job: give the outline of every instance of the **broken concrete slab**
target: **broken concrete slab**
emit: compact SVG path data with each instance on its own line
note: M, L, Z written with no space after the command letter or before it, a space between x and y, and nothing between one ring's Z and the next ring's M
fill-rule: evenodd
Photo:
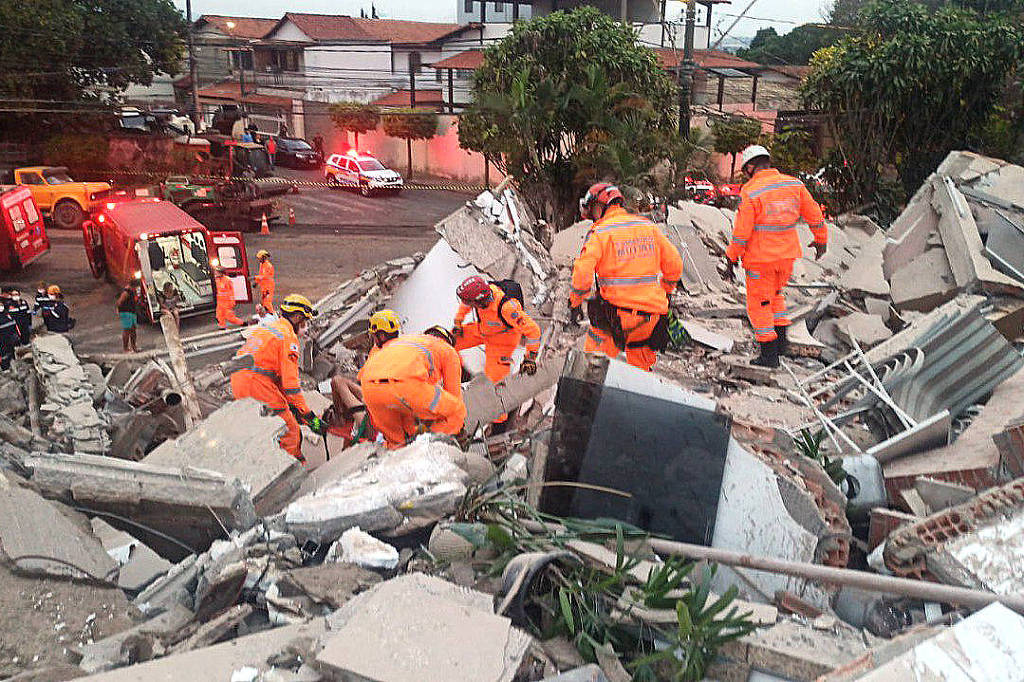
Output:
M904 456L909 455L943 446L949 443L952 435L950 414L948 410L943 410L938 413L873 446L866 450L866 454L873 456L883 464Z
M952 299L956 294L957 288L945 250L941 248L933 248L926 251L895 272L891 279L893 303L898 310L913 310L927 312Z
M286 572L277 581L278 595L283 598L291 598L302 595L332 611L339 608L355 596L383 581L379 574L351 563L325 563L320 565L294 569Z
M306 473L301 464L279 447L277 439L286 429L284 422L280 417L266 415L267 407L253 399L248 398L229 402L173 441L166 441L154 450L142 461L147 464L187 470L193 468L219 472L229 478L238 478L250 492L257 515L263 516L280 511L297 492Z
M466 491L467 474L453 462L464 453L453 446L426 438L418 438L414 443L397 450L384 452L379 459L372 460L359 472L297 499L285 508L284 519L286 526L301 542L310 539L322 543L334 542L347 529L357 526L371 532L409 529L451 512Z
M890 338L894 334L886 326L881 316L864 313L858 311L839 319L837 323L837 328L839 336L852 347L854 339L863 348L872 347Z
M914 488L931 511L936 512L966 502L977 495L977 491L971 487L921 476L914 481Z
M821 357L822 351L829 347L812 337L807 328L805 320L798 320L789 326L787 333L787 339L789 346L789 354L802 357L812 357L816 358Z
M864 302L866 310L869 314L881 316L883 322L888 323L891 317L892 309L892 305L888 300L870 297L865 297Z
M940 217L938 228L958 288L970 291L979 286L988 293L1009 293L1019 296L1024 295L1024 284L997 271L984 255L984 247L976 223L965 198L949 178L942 178L941 182L936 183L932 204Z
M720 650L720 655L729 660L744 664L755 670L791 680L813 680L831 671L837 666L856 659L866 653L868 648L859 630L839 623L831 630L826 631L818 630L808 624L792 619L785 619L770 627L757 630L753 633L726 644Z
M890 292L890 286L883 271L883 251L886 245L886 234L880 231L872 236L861 248L860 252L849 269L840 280L840 286L855 294L875 296L887 296Z
M316 642L326 631L325 619L320 618L304 624L281 627L250 635L212 646L94 675L86 678L95 682L179 682L183 680L230 680L234 672L244 667L253 667L257 669L257 675L268 671L274 666L269 662L276 654L294 649L306 657L311 657Z
M863 682L888 682L893 679L921 682L936 680L972 682L984 680L1009 680L1024 668L1024 618L1000 604L993 604L931 638L917 645L912 649L858 678Z
M3 555L22 573L104 581L116 571L118 565L106 552L95 537L83 531L58 509L57 505L46 500L34 491L13 484L0 473L0 545Z
M251 498L241 482L209 471L175 469L99 456L34 453L25 460L32 483L46 497L86 507L98 513L109 513L128 518L178 539L195 548L205 547L215 538L223 535L222 524L230 530L249 529L257 519ZM176 546L166 547L166 539L135 529L147 544L170 556L182 550Z
M168 650L172 654L199 649L214 645L228 637L254 610L250 604L243 603L229 609L220 615L202 624L192 624L185 637L180 637L181 633L175 638L177 642Z
M446 682L457 679L502 682L512 681L532 639L512 625L509 619L493 614L490 597L423 574L409 574L383 583L351 600L330 617L332 636L328 637L316 659L318 664L333 675L376 680L380 682ZM402 628L394 628L394 613L402 613ZM417 651L417 656L408 656L409 651Z
M107 552L120 566L117 581L119 587L130 592L139 592L169 570L173 565L143 543L125 532L117 530L99 518L92 518L91 523L94 534Z
M990 171L973 183L973 187L999 198L1009 203L1024 207L1024 167L1012 164L1004 164L996 172Z
M195 618L194 614L188 609L180 605L174 604L166 611L148 620L122 632L79 647L75 653L76 657L81 657L77 664L86 674L94 674L150 660L163 650L163 643L170 640Z
M683 201L674 206L668 206L667 224L681 226L690 225L707 241L717 245L723 254L726 247L731 240L732 230L732 219L722 210L708 205L687 201Z
M554 234L550 251L551 257L555 265L559 267L570 267L581 252L592 223L589 219L574 224L569 227Z
M87 453L105 453L111 444L103 422L93 406L93 385L74 352L67 337L61 334L40 334L33 337L31 345L33 362L45 395L45 401L40 407L44 420L50 423L47 433L51 440L65 443L69 450Z
M927 249L928 236L937 230L939 217L931 202L934 194L936 178L933 174L923 183L908 203L903 211L887 230L887 240L884 251L884 260L883 269L886 279L890 279L895 272L908 264Z
M591 664L570 670L554 676L543 678L542 682L610 682L598 664Z
M481 372L464 388L463 396L467 409L467 415L463 429L472 434L478 427L492 422L503 414L514 412L527 401L555 385L564 365L565 358L561 356L546 357L534 375L512 374L496 386Z
M346 563L353 563L367 569L393 570L399 562L399 553L394 547L377 539L356 527L344 531L340 538L329 550L325 561L338 561Z
M677 249L683 261L683 271L680 282L685 289L692 294L711 292L727 292L731 287L724 282L718 268L721 261L714 258L696 230L691 224L669 224L661 228L665 236Z
M683 320L682 324L687 333L694 341L724 353L731 353L735 343L732 338L716 333L697 323L690 320Z

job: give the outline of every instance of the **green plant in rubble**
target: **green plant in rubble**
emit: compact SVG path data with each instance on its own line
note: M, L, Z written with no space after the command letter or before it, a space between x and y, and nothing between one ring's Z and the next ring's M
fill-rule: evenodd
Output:
M494 565L503 567L516 553L564 548L569 540L584 539L615 547L616 566L599 569L584 563L561 562L550 567L533 601L542 614L541 622L533 624L534 635L542 639L564 634L587 661L596 661L596 649L610 644L635 680L654 682L661 680L699 680L723 644L751 632L756 626L749 621L749 613L739 614L732 605L738 593L735 586L714 599L709 587L715 568L706 566L697 585L689 579L695 564L672 556L652 570L644 583L638 585L631 573L642 559L629 549L630 543L649 537L644 531L614 519L562 519L543 514L508 494L488 495L486 501L465 500L460 518L487 522L486 539L499 554ZM653 625L629 616L632 605L677 612L678 626L666 624ZM523 519L559 525L557 530L536 534L525 527Z
M802 429L799 435L795 440L795 445L799 453L805 457L819 463L833 482L839 485L844 481L847 475L842 465L842 460L838 458L830 458L820 450L826 434L823 430L819 431L812 435L809 429Z

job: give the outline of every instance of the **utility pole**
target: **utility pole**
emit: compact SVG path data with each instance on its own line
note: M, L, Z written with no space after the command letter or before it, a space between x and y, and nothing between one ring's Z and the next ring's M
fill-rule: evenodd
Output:
M628 0L620 0L620 17L623 24L628 24Z
M193 22L191 4L191 0L186 0L186 17L188 25L187 30L187 45L189 66L189 70L191 85L191 100L192 102L191 117L197 133L200 129L200 117L198 97L197 68L194 51Z
M696 9L696 0L687 0L684 39L684 53L679 75L679 134L689 140L690 134L690 111L692 103L693 76L695 65L693 59L693 51Z

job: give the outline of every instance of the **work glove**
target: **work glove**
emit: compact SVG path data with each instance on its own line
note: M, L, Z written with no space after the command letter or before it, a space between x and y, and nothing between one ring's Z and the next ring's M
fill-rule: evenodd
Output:
M583 317L582 305L573 306L570 302L569 313L569 326L578 327Z
M327 424L320 418L316 416L314 412L310 411L302 415L303 422L317 435L324 435L327 430Z
M809 246L814 249L815 253L815 260L820 260L826 252L827 248L827 244L819 244L813 241Z
M537 372L538 366L536 360L536 353L529 353L525 359L521 362L520 373L532 376Z

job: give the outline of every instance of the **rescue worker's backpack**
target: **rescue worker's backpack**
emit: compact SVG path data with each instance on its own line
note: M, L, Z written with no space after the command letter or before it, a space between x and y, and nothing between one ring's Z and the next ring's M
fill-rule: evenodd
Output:
M510 279L502 279L488 282L502 290L503 296L499 302L497 310L499 319L510 329L514 327L504 316L502 311L503 307L508 300L513 299L517 300L524 309L525 307L524 295L522 287L517 281Z

